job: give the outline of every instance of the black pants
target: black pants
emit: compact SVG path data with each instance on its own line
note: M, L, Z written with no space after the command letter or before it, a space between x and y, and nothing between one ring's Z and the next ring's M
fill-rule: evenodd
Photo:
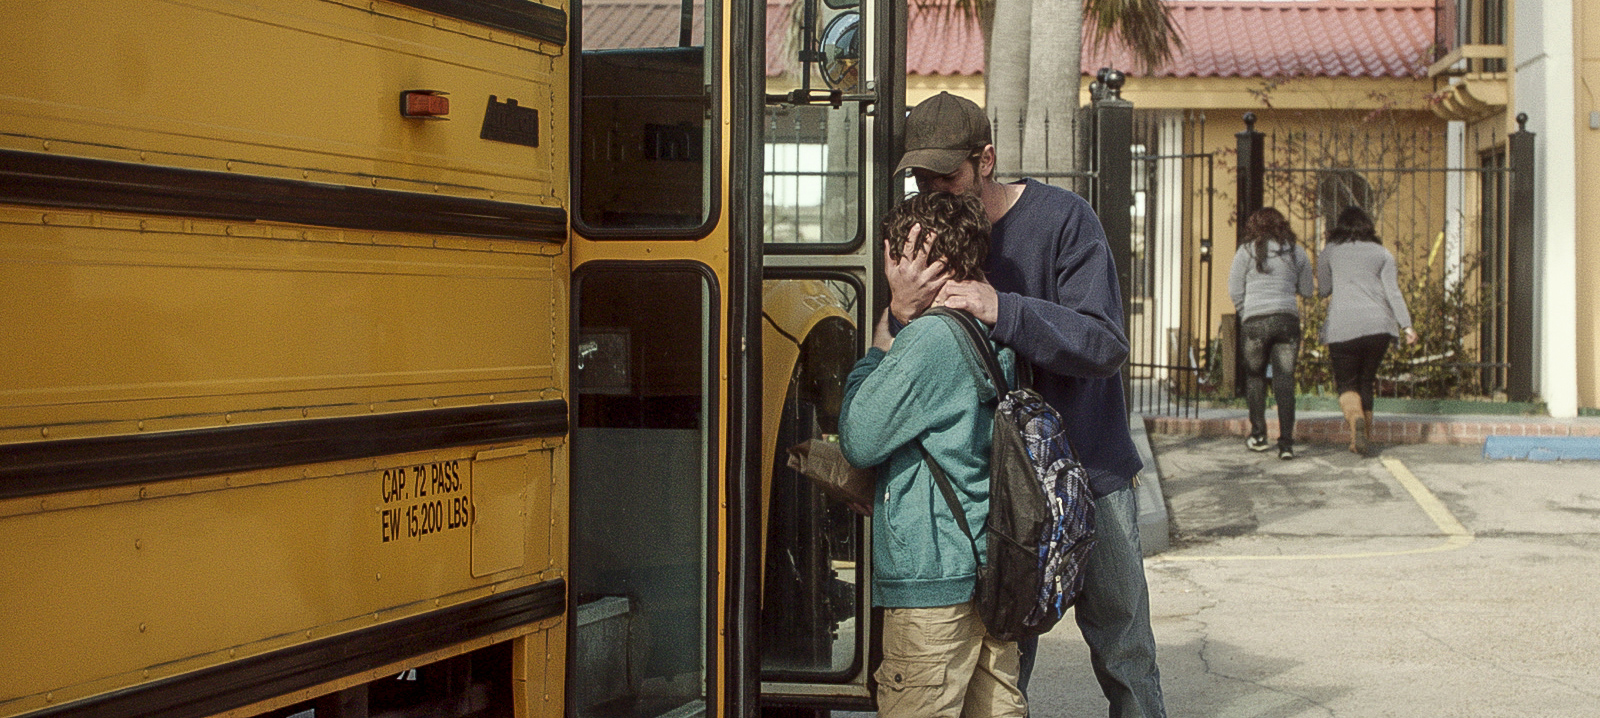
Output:
M1286 448L1292 447L1295 421L1295 368L1300 346L1301 332L1299 319L1293 314L1280 313L1247 318L1241 325L1242 351L1246 374L1246 395L1252 436L1265 437L1266 370L1270 360L1273 375L1272 384L1280 422L1279 445Z
M1356 391L1360 396L1364 412L1371 412L1373 407L1375 380L1378 369L1394 339L1391 334L1373 334L1346 341L1328 344L1336 391L1341 394L1350 391Z

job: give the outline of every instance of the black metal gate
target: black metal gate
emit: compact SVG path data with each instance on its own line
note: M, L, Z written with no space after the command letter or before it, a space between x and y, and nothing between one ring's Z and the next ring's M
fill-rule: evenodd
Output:
M1170 112L1138 113L1133 124L1129 264L1129 272L1124 278L1130 356L1125 375L1130 411L1150 415L1193 415L1214 381L1208 369L1213 353L1212 243L1215 229L1214 190L1215 160L1214 154L1189 151L1203 146L1204 116Z

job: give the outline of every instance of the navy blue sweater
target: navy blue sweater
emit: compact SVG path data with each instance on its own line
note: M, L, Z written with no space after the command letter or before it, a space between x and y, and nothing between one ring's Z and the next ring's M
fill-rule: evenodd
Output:
M1097 498L1129 486L1142 466L1129 431L1120 371L1130 349L1123 327L1122 301L1113 258L1102 226L1088 203L1073 192L1029 179L1019 199L993 227L986 277L999 294L999 315L992 337L1035 366L1034 387L1061 413L1072 445L1090 474L1092 489Z

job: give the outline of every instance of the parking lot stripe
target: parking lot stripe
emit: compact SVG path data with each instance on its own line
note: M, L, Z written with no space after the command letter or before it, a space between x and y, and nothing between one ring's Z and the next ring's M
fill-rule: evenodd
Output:
M1452 537L1465 537L1470 541L1472 534L1453 515L1449 510L1400 460L1389 457L1381 457L1382 463L1410 494L1415 501L1434 522L1445 535Z

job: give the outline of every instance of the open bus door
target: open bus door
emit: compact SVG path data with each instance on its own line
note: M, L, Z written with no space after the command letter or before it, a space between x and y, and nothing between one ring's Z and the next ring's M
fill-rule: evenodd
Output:
M761 608L759 617L761 696L763 709L871 709L870 678L875 646L869 575L871 550L867 520L828 498L787 464L787 449L806 441L836 441L845 376L868 345L874 316L889 299L881 283L875 229L885 208L900 195L902 183L890 180L896 134L904 105L904 3L891 0L770 0L766 8L766 100L762 120L763 271L761 291L762 401L762 471L767 499L761 527Z

